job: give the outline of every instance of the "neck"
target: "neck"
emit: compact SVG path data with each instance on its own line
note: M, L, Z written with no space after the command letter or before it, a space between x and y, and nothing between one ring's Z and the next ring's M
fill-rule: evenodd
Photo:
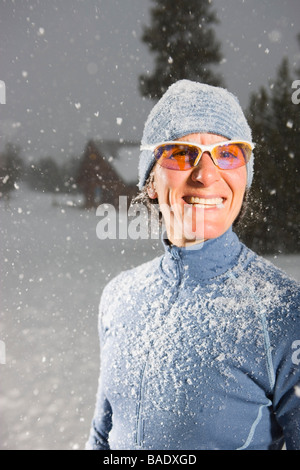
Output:
M168 272L172 272L172 266L178 273L178 267L192 279L199 280L209 279L218 276L226 271L236 262L241 250L241 244L231 227L224 234L217 238L195 243L189 246L180 247L173 245L166 239L164 241L166 251L162 267L165 266Z

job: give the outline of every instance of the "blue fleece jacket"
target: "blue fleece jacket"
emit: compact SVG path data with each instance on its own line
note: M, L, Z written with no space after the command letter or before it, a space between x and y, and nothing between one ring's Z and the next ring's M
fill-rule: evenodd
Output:
M231 229L220 237L189 249L166 245L164 255L131 270L121 273L106 286L101 299L99 321L101 352L101 369L96 408L87 449L208 450L250 449L254 450L281 449L285 442L287 449L300 449L300 294L299 285L274 266L245 247Z

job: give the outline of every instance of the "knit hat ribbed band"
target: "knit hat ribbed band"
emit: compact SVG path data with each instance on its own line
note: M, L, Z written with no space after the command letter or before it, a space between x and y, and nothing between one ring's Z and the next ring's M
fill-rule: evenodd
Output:
M225 89L186 80L180 80L171 86L151 111L145 125L142 141L142 145L151 144L178 139L186 135L194 133L210 133L222 136L231 140L241 140L252 141L251 131L237 98ZM139 169L139 189L143 188L155 163L153 152L144 149L140 154ZM247 187L252 186L254 158L252 154L247 166Z

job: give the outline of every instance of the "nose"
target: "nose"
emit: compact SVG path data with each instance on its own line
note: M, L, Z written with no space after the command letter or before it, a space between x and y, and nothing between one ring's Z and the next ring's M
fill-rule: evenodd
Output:
M220 179L220 175L219 171L217 167L214 163L211 157L209 152L204 152L201 157L199 163L194 167L192 172L191 177L193 181L202 183L205 186L209 186Z

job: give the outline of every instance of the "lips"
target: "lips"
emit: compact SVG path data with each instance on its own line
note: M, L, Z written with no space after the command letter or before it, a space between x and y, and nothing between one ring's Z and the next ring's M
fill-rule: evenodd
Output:
M182 197L186 203L194 206L198 206L206 208L218 207L222 206L224 202L224 198L220 197L214 197L210 198L208 197L202 198L204 197L190 196L189 196Z

